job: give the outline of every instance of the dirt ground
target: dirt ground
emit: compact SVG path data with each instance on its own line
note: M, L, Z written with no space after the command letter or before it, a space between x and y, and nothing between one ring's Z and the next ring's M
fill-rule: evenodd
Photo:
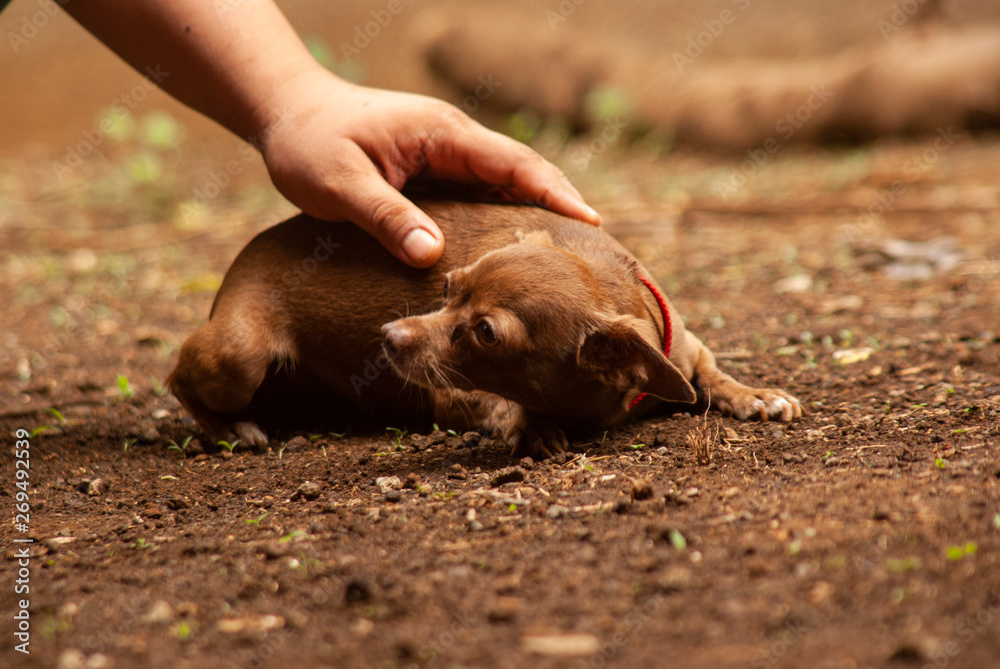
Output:
M566 169L615 234L651 268L690 327L718 353L725 369L750 384L783 386L802 400L810 415L791 424L743 423L716 414L661 416L572 444L572 453L542 462L514 459L502 447L421 426L387 426L410 432L287 435L264 453L211 445L162 386L183 340L204 320L224 270L247 239L294 211L272 191L232 138L199 134L183 117L146 104L98 153L59 176L52 169L80 128L48 144L8 141L0 165L0 303L6 308L0 335L0 496L12 521L1 524L3 666L100 667L669 667L1000 667L1000 135L942 128L943 135L844 147L783 148L760 162L747 155L710 157L642 138L594 133L569 140L542 128L533 145ZM30 517L17 520L16 434L30 434ZM30 598L30 657L15 651L16 611ZM236 158L242 172L224 187L212 181L213 170ZM16 593L20 550L27 546L29 594ZM693 451L698 444L709 446L710 462Z

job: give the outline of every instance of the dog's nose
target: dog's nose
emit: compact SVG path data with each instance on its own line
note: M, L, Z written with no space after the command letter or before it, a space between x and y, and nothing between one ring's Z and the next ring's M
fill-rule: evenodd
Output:
M411 346L415 338L415 334L411 328L399 321L395 321L384 324L381 328L383 337L383 347L391 358L395 358Z

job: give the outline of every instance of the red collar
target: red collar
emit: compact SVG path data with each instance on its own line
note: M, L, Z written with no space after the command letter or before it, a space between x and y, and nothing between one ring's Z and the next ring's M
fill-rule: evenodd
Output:
M647 287L654 297L659 307L663 322L663 352L665 357L669 358L672 341L672 330L671 321L665 298L662 295L652 282L640 273L636 272L637 278ZM636 396L629 406L630 410L646 397L647 393L643 392Z

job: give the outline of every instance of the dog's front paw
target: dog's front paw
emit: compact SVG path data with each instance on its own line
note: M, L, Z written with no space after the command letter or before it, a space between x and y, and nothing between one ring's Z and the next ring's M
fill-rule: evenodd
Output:
M548 458L558 453L565 452L568 447L568 441L562 428L549 420L537 418L527 419L524 425L515 428L506 441L512 446L512 453L519 452L532 456Z
M238 440L241 445L253 448L264 448L268 445L269 441L267 434L255 423L251 422L236 422L230 428L226 441L233 443Z
M797 398L780 389L757 389L745 387L739 391L724 397L713 397L712 402L718 409L741 420L757 418L764 422L773 419L788 422L803 415L805 411Z

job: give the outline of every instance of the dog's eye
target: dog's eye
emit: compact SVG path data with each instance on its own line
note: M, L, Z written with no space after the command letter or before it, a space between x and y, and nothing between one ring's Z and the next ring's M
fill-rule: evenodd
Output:
M484 346L490 347L495 346L500 342L491 325L487 321L483 320L478 323L475 330L479 342Z
M447 296L449 285L449 279L446 277L444 280L442 290L442 298L446 298Z

